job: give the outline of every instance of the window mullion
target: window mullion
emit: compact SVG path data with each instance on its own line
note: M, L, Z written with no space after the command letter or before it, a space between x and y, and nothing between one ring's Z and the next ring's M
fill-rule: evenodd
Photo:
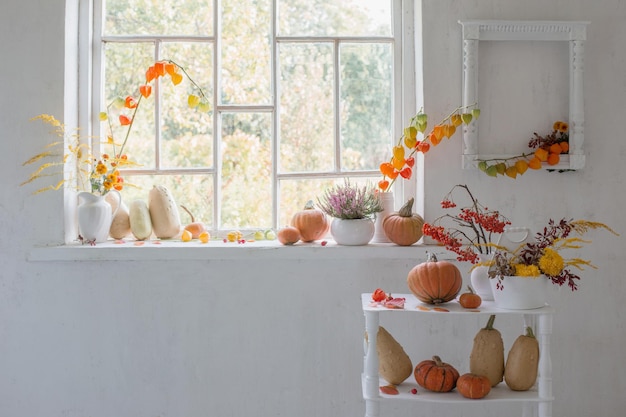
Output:
M340 58L339 54L340 40L336 38L333 43L333 55L334 77L333 89L334 101L334 109L333 113L334 117L334 132L335 154L335 172L342 172L341 157L341 137L340 114L340 81L341 77L340 70Z
M272 123L272 131L271 136L272 140L271 149L271 171L272 197L272 227L277 228L279 220L278 215L280 188L278 174L279 151L278 144L280 133L280 122L278 109L280 105L278 79L277 74L279 70L278 48L277 39L278 0L272 0L271 32L270 36L271 40L271 78L270 85L272 97L273 112Z
M222 148L221 144L222 140L222 112L219 108L220 103L221 81L221 50L222 38L221 29L222 25L221 14L221 0L213 0L213 6L214 48L213 59L213 106L214 104L213 119L213 164L215 168L215 174L213 177L213 191L214 199L212 216L214 228L219 231L221 224L221 192L222 162L220 157Z

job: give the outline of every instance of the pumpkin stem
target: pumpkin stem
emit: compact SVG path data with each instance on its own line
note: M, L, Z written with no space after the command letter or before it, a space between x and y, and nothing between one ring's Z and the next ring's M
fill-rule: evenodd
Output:
M193 214L188 210L185 206L181 205L181 208L187 212L191 218L191 223L194 223L195 221Z
M443 363L440 357L436 355L432 357L432 360L435 362L436 366L442 366L443 364Z
M491 315L489 318L489 319L485 328L487 330L493 330L494 328L493 326L495 321L496 315Z
M431 252L426 251L427 257L426 262L437 262L438 260L435 254Z
M527 328L526 326L526 336L534 339L535 338L536 338L532 329L529 325Z
M413 213L412 214L412 209L414 202L414 198L412 197L404 204L398 212L398 214L402 217L412 217Z
M475 293L471 286L469 284L467 287L469 292L472 294L476 294Z
M304 207L304 210L308 210L315 209L315 206L313 200L308 200Z

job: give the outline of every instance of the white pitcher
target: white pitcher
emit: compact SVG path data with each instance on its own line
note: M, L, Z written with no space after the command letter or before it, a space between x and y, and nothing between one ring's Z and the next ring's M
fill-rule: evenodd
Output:
M109 193L115 193L118 198L118 203L116 208L113 212L111 205L106 201L104 196L94 194L87 192L82 192L78 194L78 199L83 201L77 208L79 232L85 242L91 242L96 243L101 242L105 242L108 238L112 220L121 205L121 196L119 192L115 190L110 190Z

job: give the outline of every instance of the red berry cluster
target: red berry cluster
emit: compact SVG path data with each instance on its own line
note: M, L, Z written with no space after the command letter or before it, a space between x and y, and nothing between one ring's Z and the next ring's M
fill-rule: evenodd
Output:
M485 207L486 212L479 212L466 208L462 209L459 215L459 218L469 223L478 225L488 232L495 233L503 233L504 227L511 224L511 222L507 220L503 220L498 211L490 211Z

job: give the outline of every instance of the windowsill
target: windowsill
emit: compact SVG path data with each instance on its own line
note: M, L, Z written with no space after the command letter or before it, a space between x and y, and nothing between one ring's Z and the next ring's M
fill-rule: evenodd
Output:
M450 258L440 246L417 244L410 246L400 246L390 243L373 243L362 246L340 246L331 240L323 247L320 242L301 243L291 246L285 246L276 241L247 242L242 244L213 241L205 244L195 241L189 242L171 241L148 241L138 244L132 240L121 244L113 242L100 243L94 246L73 244L32 248L28 253L27 260L33 262L70 261L142 261L211 260L319 260L342 259L411 259L418 260L426 258L426 251L435 252L441 259Z

